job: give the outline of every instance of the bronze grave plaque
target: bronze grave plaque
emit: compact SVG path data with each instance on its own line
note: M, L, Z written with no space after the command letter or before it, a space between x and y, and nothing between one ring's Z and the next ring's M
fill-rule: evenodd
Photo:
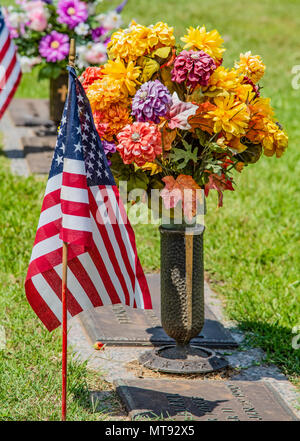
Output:
M147 277L153 305L153 310L140 310L131 308L120 304L112 306L104 306L93 310L85 311L79 314L79 319L84 329L93 343L98 340L108 345L123 346L159 346L169 344L175 344L175 341L166 334L161 325L160 318L160 274L149 274ZM229 331L224 328L217 320L210 308L206 304L205 311L205 324L201 333L195 338L191 340L191 344L212 348L233 348L238 346L236 342L232 337Z
M18 98L13 100L9 108L9 112L13 122L15 126L19 126L32 127L44 125L50 125L54 124L49 120L49 101L45 99L22 99Z
M48 175L50 170L54 151L56 141L56 137L52 136L46 136L44 137L26 137L21 138L21 142L23 146L24 151L24 155L27 161L31 173L36 174L44 174Z
M278 394L268 383L260 381L256 382L209 380L184 380L144 379L122 380L116 381L117 392L125 405L131 419L141 419L158 418L180 421L196 420L205 421L292 421L297 419L291 409L286 405Z

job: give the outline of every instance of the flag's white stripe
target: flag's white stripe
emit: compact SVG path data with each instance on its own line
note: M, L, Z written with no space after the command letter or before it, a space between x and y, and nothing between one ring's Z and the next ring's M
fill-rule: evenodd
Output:
M61 188L62 184L62 173L60 173L52 177L48 180L45 192L45 196L46 196L54 191L55 191Z
M15 48L11 43L1 63L1 72L3 73L0 77L0 83L2 82L5 77L8 67L12 60L15 54Z
M85 189L78 188L66 186L62 186L61 193L61 199L64 200L72 202L77 202L84 203L89 204L88 191L89 190Z
M80 160L77 160L66 158L64 160L64 171L68 173L86 175L86 171L84 161Z
M112 202L112 206L115 211L115 215L116 219L120 219L119 225L122 237L127 250L129 258L133 271L136 276L136 272L135 253L132 247L128 232L125 223L124 225L125 219L123 219L119 207L115 194L112 188L106 185L106 189L110 199ZM144 301L143 294L138 280L135 276L135 298L138 308L144 308ZM119 202L122 203L122 201Z
M72 229L72 230L88 232L92 232L91 222L89 217L76 216L64 214L62 216L62 224L63 228Z
M105 227L115 253L116 258L118 262L126 283L130 296L130 306L133 306L134 300L134 294L130 278L120 250L119 245L114 233L112 225L109 223L105 223ZM94 186L90 188L97 203L101 200L103 201L103 197L98 187Z
M5 25L2 29L1 33L0 34L0 49L1 51L3 47L9 37L9 34L8 29Z
M59 203L41 212L40 218L39 220L38 229L52 222L61 218L62 217L61 208L61 204Z
M48 238L36 244L33 248L31 258L31 262L36 259L58 249L62 247L62 241L63 240L59 239L59 234L56 235Z
M35 287L47 305L60 322L62 322L62 303L45 279L42 274L37 274L31 279ZM72 318L68 311L68 319Z
M100 297L104 305L108 305L112 304L112 302L110 297L107 292L102 280L99 274L98 270L95 265L88 253L85 253L78 256L78 258L84 267L89 277L97 290Z
M119 280L117 276L113 265L110 259L103 240L96 223L91 213L91 218L93 233L93 239L98 250L111 280L122 303L126 304L125 294Z
M68 269L68 273L67 278L68 276L67 284L68 288L71 293L83 310L85 310L93 308L93 305L89 298L87 294L78 281L76 277L69 267ZM56 271L60 278L62 278L62 264L55 266L54 269Z
M15 85L17 80L20 73L20 67L18 63L17 63L14 68L4 88L1 92L0 97L0 108L4 105L8 97L13 89Z

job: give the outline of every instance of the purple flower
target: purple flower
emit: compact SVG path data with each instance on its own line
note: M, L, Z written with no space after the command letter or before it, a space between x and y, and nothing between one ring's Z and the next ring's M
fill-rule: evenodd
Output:
M40 42L39 47L39 51L41 56L45 58L47 62L55 62L63 60L68 55L69 51L69 38L67 35L53 31L51 33L43 37Z
M92 37L93 41L98 42L100 41L102 36L107 34L108 31L102 26L99 27L92 30Z
M151 121L155 123L159 123L161 117L165 116L169 110L170 106L172 102L172 98L170 93L166 86L165 86L158 80L145 82L134 96L132 103L132 113L135 117L137 121L142 122Z
M102 145L103 146L105 155L110 156L108 155L112 154L116 152L116 144L113 142L109 142L103 139L101 139ZM107 159L109 167L111 164L111 162L108 156Z
M211 75L216 68L216 65L212 57L211 57L203 51L195 51L191 50L189 51L183 50L176 58L174 63L174 67L172 71L172 81L179 83L179 84L187 81L187 86L196 87L198 84L202 86L207 86Z
M88 17L88 9L87 4L79 0L59 0L57 8L57 12L59 16L58 21L60 23L67 24L70 29L74 29L78 24L86 21Z
M112 154L116 152L116 144L113 142L109 142L103 139L101 140L104 150L104 151L106 155L110 153Z
M126 5L128 1L129 0L124 0L115 10L116 12L120 14Z

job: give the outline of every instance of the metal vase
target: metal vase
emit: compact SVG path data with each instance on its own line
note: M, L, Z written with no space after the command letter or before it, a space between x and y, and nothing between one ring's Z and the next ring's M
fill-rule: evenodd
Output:
M164 331L175 340L176 345L169 345L143 353L139 358L140 363L146 367L153 370L168 373L185 374L206 373L224 368L229 364L224 358L217 356L213 350L197 346L190 345L190 340L201 332L204 325L204 275L203 252L203 242L204 226L200 225L193 226L168 224L160 226L161 242L161 320Z
M67 95L68 85L68 76L65 72L57 78L50 78L50 102L49 107L50 115L50 119L58 126L61 120Z
M160 226L161 242L161 317L162 325L166 333L176 341L177 346L184 346L189 344L190 340L201 332L204 324L204 274L203 251L203 238L204 226L188 227L183 227L179 229L171 229Z

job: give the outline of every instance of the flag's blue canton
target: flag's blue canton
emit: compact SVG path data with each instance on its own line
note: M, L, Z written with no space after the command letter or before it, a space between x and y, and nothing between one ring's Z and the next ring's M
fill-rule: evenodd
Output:
M49 177L62 173L64 158L80 160L85 161L85 166L88 186L101 185L115 185L115 181L108 165L107 159L100 139L95 127L89 102L87 98L84 90L80 82L77 78L74 69L69 68L69 80L70 88L68 98L66 102L60 126L51 169Z
M1 7L0 5L0 33L1 33L4 27L5 23L2 12Z

